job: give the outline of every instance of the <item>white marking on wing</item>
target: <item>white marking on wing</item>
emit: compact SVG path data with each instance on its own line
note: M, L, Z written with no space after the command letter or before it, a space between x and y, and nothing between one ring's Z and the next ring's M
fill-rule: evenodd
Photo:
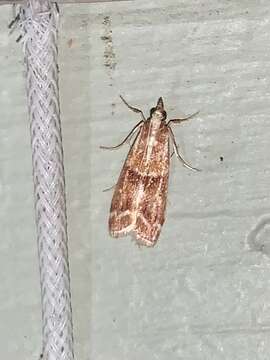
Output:
M127 210L121 213L120 212L119 214L117 210L114 210L114 211L110 213L110 218L111 218L116 215L118 217L116 218L121 218L132 213L131 212L130 210Z
M151 225L146 219L143 214L141 214L141 213L137 215L137 218L141 219L142 221L148 228L152 226Z
M156 143L156 136L161 124L161 120L154 117L153 117L150 124L149 131L147 142L147 147L146 162L148 163L150 159L153 149L153 148Z
M132 223L130 224L126 227L121 229L122 230L113 231L113 234L124 235L128 234L129 232L133 231L134 224Z

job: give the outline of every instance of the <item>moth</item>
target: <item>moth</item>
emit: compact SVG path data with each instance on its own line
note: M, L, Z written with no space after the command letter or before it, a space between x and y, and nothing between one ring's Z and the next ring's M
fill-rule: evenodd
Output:
M120 237L129 234L134 236L138 245L143 245L149 247L153 247L156 243L160 234L162 226L165 220L165 215L168 187L170 160L174 153L185 167L192 170L199 171L199 169L193 167L186 162L180 154L175 139L171 126L173 124L179 124L195 116L198 112L183 118L173 119L166 122L167 115L164 106L162 97L159 98L155 107L150 110L150 116L146 118L141 110L128 104L124 98L120 96L125 105L131 110L140 114L142 120L136 125L119 145L110 147L100 146L104 149L117 149L127 142L136 134L136 136L125 161L115 188L111 204L109 220L109 231L112 237ZM172 155L170 152L171 143L173 148Z

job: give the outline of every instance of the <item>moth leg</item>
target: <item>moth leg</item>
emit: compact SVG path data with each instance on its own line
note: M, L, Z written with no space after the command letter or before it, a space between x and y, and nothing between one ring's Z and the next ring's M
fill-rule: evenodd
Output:
M142 110L139 109L132 106L128 104L126 100L120 95L119 95L121 99L128 108L133 111L137 113L140 113L142 117L143 121L146 121L146 119L142 111Z
M179 160L182 162L185 167L191 170L197 171L201 171L200 169L193 167L184 160L180 154L175 139L172 129L168 126L170 136L172 140L173 144L174 152Z
M15 16L15 13L14 15L15 17L14 18L8 25L8 29L12 29L14 25L18 22L20 18L20 14L19 13ZM14 6L13 8L13 13L14 11Z
M144 121L142 120L137 124L135 126L126 137L121 143L115 146L108 147L104 146L100 146L101 149L111 149L109 150L117 149L119 148L127 142L142 125L143 125Z
M172 119L168 121L167 125L168 125L172 122L173 123L180 123L184 121L186 121L196 116L197 114L198 116L199 111L196 112L192 114L187 116L187 117L176 119Z
M103 192L107 192L113 189L113 187L114 189L116 185L114 185L110 187L103 190L101 191Z

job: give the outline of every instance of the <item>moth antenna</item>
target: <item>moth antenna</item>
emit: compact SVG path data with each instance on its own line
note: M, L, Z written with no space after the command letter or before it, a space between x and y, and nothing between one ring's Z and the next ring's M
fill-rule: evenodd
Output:
M126 106L131 110L136 113L140 113L142 117L143 121L146 121L146 119L143 113L143 111L128 104L126 100L120 95L119 96Z
M143 120L136 124L135 126L126 137L121 143L115 146L108 147L104 146L100 146L101 149L105 149L110 150L118 149L119 148L131 139L135 132L142 126L144 121Z
M199 114L200 111L198 111L194 113L183 118L174 119L170 119L167 123L168 126L171 123L180 123L184 121L186 121L194 117Z

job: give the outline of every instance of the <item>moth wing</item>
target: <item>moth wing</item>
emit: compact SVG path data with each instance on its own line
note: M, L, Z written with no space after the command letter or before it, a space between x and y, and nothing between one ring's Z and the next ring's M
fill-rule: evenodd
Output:
M167 197L169 173L170 158L169 147L169 136L167 128L165 126L160 131L156 139L156 144L153 149L151 158L148 165L144 170L146 175L144 177L144 185L143 194L140 200L137 212L135 229L134 229L138 243L149 247L154 246L157 241L161 231L162 226L165 220L165 214Z
M144 144L145 130L146 125L144 124L137 135L129 152L120 174L113 196L110 210L109 225L109 229L111 236L116 237L123 236L133 230L136 218L135 217L137 205L137 195L142 185L142 179L140 173L137 172L137 162L140 163L143 159L143 155L144 151L141 151Z

